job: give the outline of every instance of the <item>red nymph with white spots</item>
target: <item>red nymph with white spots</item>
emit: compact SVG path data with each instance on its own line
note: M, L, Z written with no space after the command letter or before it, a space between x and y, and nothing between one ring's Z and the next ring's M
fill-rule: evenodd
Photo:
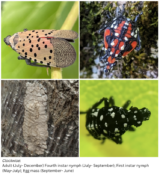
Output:
M136 16L135 20L133 21L123 16L124 10L123 8L123 12L115 18L110 22L105 24L99 31L98 33L101 33L103 29L104 31L104 48L106 53L100 59L100 61L106 66L103 66L105 72L109 72L109 70L113 68L114 65L116 65L116 61L124 57L128 54L135 49L138 51L141 47L141 42L139 33L139 29L137 26L137 21L139 17L142 13Z

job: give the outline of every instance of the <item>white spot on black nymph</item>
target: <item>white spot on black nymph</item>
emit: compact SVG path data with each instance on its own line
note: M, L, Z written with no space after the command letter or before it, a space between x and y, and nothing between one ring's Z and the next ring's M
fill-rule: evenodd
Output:
M119 132L118 128L115 128L115 132Z
M100 116L100 121L104 120L103 119L103 115Z
M98 113L99 112L95 112L91 114L94 116L97 117Z
M124 127L127 127L127 123L124 123Z
M125 118L125 115L122 114L121 117L124 118Z
M137 119L135 115L133 116L134 120L138 120Z
M111 115L112 118L116 117L115 116L115 112L112 112Z
M113 108L107 110L111 112L112 110L113 112Z

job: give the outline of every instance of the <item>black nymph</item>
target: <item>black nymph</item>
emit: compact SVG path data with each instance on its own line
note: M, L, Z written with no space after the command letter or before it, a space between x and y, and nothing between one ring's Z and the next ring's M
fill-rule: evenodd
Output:
M86 128L92 136L96 139L105 141L105 139L109 139L113 141L118 144L122 144L122 138L121 136L128 130L132 131L134 130L133 126L138 127L142 125L143 121L149 120L151 113L147 108L138 109L137 107L133 107L132 105L128 111L127 108L131 102L129 99L122 107L119 107L115 106L115 103L113 97L110 97L109 100L107 98L103 98L98 102L93 105L90 109L85 112L79 112L82 114L86 113ZM100 109L96 108L104 101L104 105L105 106Z

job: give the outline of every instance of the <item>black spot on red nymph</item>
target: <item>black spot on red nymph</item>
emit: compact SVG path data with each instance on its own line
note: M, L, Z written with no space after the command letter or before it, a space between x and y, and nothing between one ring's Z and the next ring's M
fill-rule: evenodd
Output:
M25 46L24 42L23 45L24 46Z
M31 45L31 47L34 47L34 45Z
M38 33L38 32L39 31L35 32Z
M45 48L47 48L47 45L45 45Z
M29 36L26 37L29 38Z
M34 59L35 62L38 62L36 61L38 60Z
M35 36L38 38L39 38L39 36Z
M36 47L39 47L39 44L37 44Z
M29 40L29 43L31 43L31 40Z
M40 37L37 41L39 42L40 41Z
M32 48L30 48L30 52L32 52Z
M44 60L46 60L46 57L44 57Z
M51 59L51 56L49 56L49 59Z
M52 53L52 50L50 50L50 53Z
M35 32L35 30L32 30L32 32Z
M45 42L42 43L45 44Z
M34 53L34 57L37 57L37 55L38 54Z
M47 34L44 35L47 36Z
M21 51L24 52L24 50Z
M40 61L41 64L43 64L43 61Z
M27 52L25 52L25 55L27 55Z
M31 35L30 33L29 36Z
M44 32L44 30L41 31Z
M32 38L34 37L33 35Z
M20 46L17 47L20 48Z
M38 50L40 50L40 47L38 47Z
M49 66L51 62L50 62L46 64L48 65Z

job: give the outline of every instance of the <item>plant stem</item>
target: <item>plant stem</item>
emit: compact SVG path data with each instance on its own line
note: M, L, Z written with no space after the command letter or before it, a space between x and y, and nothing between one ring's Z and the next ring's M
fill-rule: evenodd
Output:
M72 29L72 28L78 17L79 3L80 2L76 1L73 6L66 19L61 28L61 30L68 30ZM51 79L62 79L62 68L57 68L51 67Z
M51 78L54 79L62 79L62 68L53 67L55 68L51 67Z

